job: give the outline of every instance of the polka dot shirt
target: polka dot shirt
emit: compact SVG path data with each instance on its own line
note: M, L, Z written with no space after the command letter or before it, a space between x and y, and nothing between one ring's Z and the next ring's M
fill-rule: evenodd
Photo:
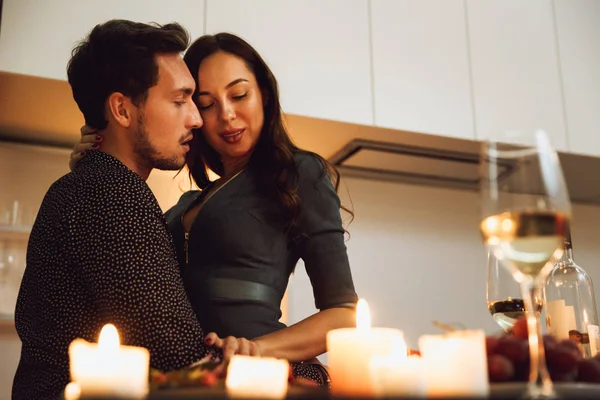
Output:
M75 171L66 175L54 183L45 196L31 234L27 254L27 263L16 306L15 317L17 331L22 341L22 353L13 384L13 400L28 399L57 399L70 379L69 372L68 346L76 337L97 343L100 330L106 323L113 323L118 329L122 344L141 346L150 350L152 368L167 370L187 367L212 352L219 357L217 352L203 345L204 334L188 300L180 276L174 247L161 210L151 190L141 178L116 159L102 152L93 151L88 153Z

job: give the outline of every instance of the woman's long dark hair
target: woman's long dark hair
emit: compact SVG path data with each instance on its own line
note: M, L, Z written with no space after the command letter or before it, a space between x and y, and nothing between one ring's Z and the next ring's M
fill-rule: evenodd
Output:
M261 134L248 165L258 171L257 177L267 191L279 204L285 218L286 231L295 227L300 210L300 201L297 188L298 173L293 154L300 152L310 153L320 161L331 180L337 193L340 178L339 173L329 162L317 154L299 149L293 144L284 126L279 98L278 85L275 77L263 59L251 45L239 37L228 33L219 33L215 35L203 35L192 44L184 56L184 60L196 81L196 91L198 91L198 72L201 62L209 56L219 51L229 53L238 57L245 61L246 65L255 76L263 97L264 122ZM220 156L207 142L203 134L197 131L186 158L186 162L192 178L202 190L210 184L207 167L222 177L224 171ZM353 212L342 206L342 208L353 217Z

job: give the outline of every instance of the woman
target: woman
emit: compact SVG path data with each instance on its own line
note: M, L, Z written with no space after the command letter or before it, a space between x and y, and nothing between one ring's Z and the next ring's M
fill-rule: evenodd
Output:
M326 332L335 328L352 326L355 320L354 308L357 298L351 277L340 214L340 202L336 192L339 176L325 160L316 154L300 150L291 141L283 124L276 79L258 53L247 43L235 35L222 33L215 35L204 35L193 43L183 58L196 80L195 100L204 122L200 131L196 132L186 161L192 178L202 190L184 193L178 203L166 213L167 224L175 242L187 293L204 328L215 333L206 339L209 344L222 345L222 337L231 336L257 340L261 355L285 358L295 363L295 373L313 378L316 366L304 362L326 351ZM319 312L288 328L280 323L280 305L291 273L300 257L304 260ZM72 165L79 159L78 152L98 147L100 142L90 143L96 135L85 136L72 155ZM207 166L221 177L215 182L208 181Z

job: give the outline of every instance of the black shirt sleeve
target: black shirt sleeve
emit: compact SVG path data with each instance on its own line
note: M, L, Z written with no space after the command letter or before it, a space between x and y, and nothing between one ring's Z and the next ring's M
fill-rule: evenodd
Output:
M96 305L96 312L105 323L112 323L117 327L123 344L141 346L149 349L151 356L151 367L164 370L186 367L210 353L211 349L203 345L204 333L186 296L180 275L172 241L166 229L164 218L155 200L148 197L149 189L141 179L137 185L123 185L117 194L80 199L81 204L73 208L68 223L71 246L69 250L73 264L80 267L81 277Z
M296 156L299 177L298 188L300 200L300 214L298 222L300 231L307 236L300 244L300 256L304 261L306 270L312 284L316 307L321 310L351 303L356 303L357 299L350 269L340 212L340 200L330 179L319 160L314 156L306 154L301 154Z

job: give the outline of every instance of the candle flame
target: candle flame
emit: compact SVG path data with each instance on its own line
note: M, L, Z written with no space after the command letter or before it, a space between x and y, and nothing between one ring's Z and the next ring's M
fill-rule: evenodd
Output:
M81 389L79 385L75 382L71 382L65 387L64 394L64 399L67 400L79 400L79 399L81 395Z
M119 334L116 328L113 324L107 324L102 328L99 339L98 347L103 350L111 350L118 349L120 344Z
M370 329L371 325L371 319L368 304L365 299L359 299L356 308L356 321L357 329L362 330L366 330Z

